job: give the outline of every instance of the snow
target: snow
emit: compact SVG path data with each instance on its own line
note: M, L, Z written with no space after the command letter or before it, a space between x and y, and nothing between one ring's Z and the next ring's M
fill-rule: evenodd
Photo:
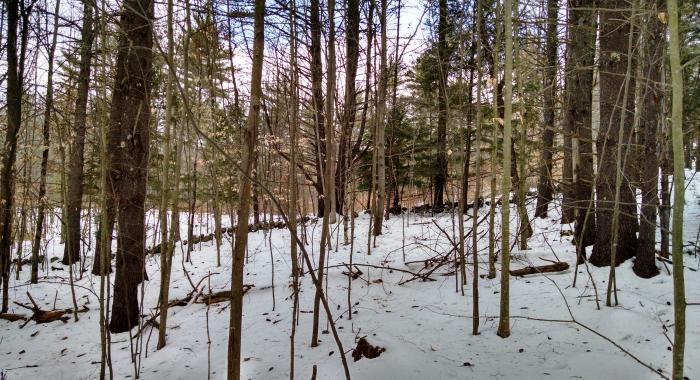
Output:
M452 265L443 266L431 276L438 281L414 281L399 285L410 274L361 266L364 275L352 281L353 320L347 320L347 277L341 273L345 268L330 268L328 280L329 301L354 379L502 379L579 378L656 379L661 378L604 338L572 322L567 304L576 320L619 345L644 363L670 377L671 355L669 339L673 337L672 277L660 263L661 275L647 281L634 276L631 260L617 268L619 306L604 306L609 268L589 267L600 297L600 311L596 307L594 289L584 266L579 268L577 287L572 287L576 249L561 231L572 227L559 224L556 207L552 205L550 218L534 220L530 251L513 251L512 269L559 259L572 265L566 272L512 278L510 284L511 336L505 340L497 336L500 295L500 263L496 279L479 278L480 335L472 335L472 269L470 264L463 296L456 291ZM256 285L244 298L242 373L244 379L289 379L291 308L289 232L285 230L257 231L249 235L249 255L244 283ZM89 306L90 311L79 314L80 320L39 325L31 322L20 330L21 322L0 321L0 366L7 379L97 379L100 359L98 292L100 279L87 272L76 283L77 304ZM197 303L169 309L167 347L156 351L157 330L147 326L142 340L138 342L140 378L149 379L225 379L229 316L228 302L210 306ZM417 215L394 216L384 223L384 234L378 237L370 256L366 254L369 217L363 213L357 219L354 262L419 272L424 264L404 265L402 248L405 242L406 261L422 260L451 249L451 244L433 224L433 219L449 233L457 229L449 212L434 217ZM338 349L331 334L322 334L320 347L310 348L314 289L308 276L301 279L300 318L296 333L295 378L310 379L313 364L318 367L318 379L339 379L344 377ZM65 270L42 271L39 284L29 284L29 266L22 271L20 280L11 280L10 299L29 304L26 291L45 309L72 307L67 267L52 262ZM222 247L222 265L217 267L214 241L196 245L191 264L184 264L194 284L211 272L203 287L217 291L231 287L231 244L227 239ZM687 309L685 372L690 379L698 378L700 367L700 307L690 305ZM700 224L700 180L688 174L684 240L695 242ZM129 333L112 334L112 358L115 379L134 378ZM144 315L155 314L160 279L158 255L146 258L150 280L142 286ZM700 302L700 262L695 255L684 254L687 302ZM183 272L182 255L187 249L178 244L174 261L170 299L184 297L192 288ZM350 352L358 337L366 336L370 343L387 348L379 358L353 362ZM330 266L349 262L349 247L342 244L342 226L337 248L334 235ZM313 243L306 248L317 256L320 222L306 224ZM487 274L486 238L479 243L479 274ZM54 235L48 247L49 256L61 257L63 249ZM517 214L513 208L511 228L515 231ZM186 237L186 215L182 214L182 232ZM26 313L24 309L12 304L11 312ZM274 263L274 310L271 257ZM321 330L328 329L323 312ZM465 215L467 233L472 220ZM155 220L153 212L148 219L152 226ZM481 224L479 235L485 231L486 223ZM479 219L489 210L483 206ZM152 244L152 229L146 242Z

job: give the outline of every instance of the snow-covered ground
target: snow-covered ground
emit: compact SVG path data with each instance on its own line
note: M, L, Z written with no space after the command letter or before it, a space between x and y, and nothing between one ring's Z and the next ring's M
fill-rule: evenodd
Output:
M575 259L571 236L561 236L570 226L560 225L553 205L550 218L534 220L530 250L513 253L512 269L553 260L567 261L572 268L564 272L511 279L511 336L505 340L496 335L499 311L500 267L496 279L479 278L480 309L479 336L472 335L472 271L470 263L463 295L455 290L454 268L447 264L433 273L434 282L414 281L398 285L411 275L402 272L362 267L363 275L352 282L353 320L347 320L347 277L341 268L330 268L328 287L329 302L348 358L352 379L569 379L655 379L661 377L623 352L622 348L664 376L670 376L671 356L669 338L673 338L672 277L660 262L661 275L647 281L634 276L630 260L617 268L619 307L604 306L609 268L589 267L600 297L601 310L597 310L593 285L585 267L579 267L577 287L572 287ZM244 297L244 319L242 377L246 379L289 379L291 312L289 232L285 230L250 233L245 283L256 285ZM208 307L199 303L169 309L167 347L156 352L157 330L147 326L138 347L131 347L128 333L112 334L112 359L115 379L134 378L131 350L141 352L138 364L141 379L192 379L225 379L229 314L227 302ZM32 322L20 330L21 322L0 321L0 366L7 379L93 379L99 375L99 279L88 272L76 283L77 305L87 304L91 311L80 314L80 321L39 325ZM432 217L412 214L403 218L395 216L384 223L384 234L378 237L371 255L367 255L368 215L357 218L354 262L418 272L423 268L423 263L404 265L404 261L422 260L450 250L451 242L433 225L433 220L450 233L455 230L451 213ZM295 378L310 379L313 364L318 367L318 379L339 379L344 377L338 349L331 334L322 334L320 347L310 348L314 288L308 275L301 280L300 315L295 348ZM28 266L18 281L11 281L10 298L28 304L27 291L45 309L72 307L67 268L53 262L54 269L43 273L39 285L28 284ZM227 240L222 248L222 265L217 268L214 242L198 244L186 269L194 283L211 273L211 277L202 283L205 292L230 289L231 247ZM687 307L686 375L692 380L700 376L700 306ZM687 188L684 240L695 242L700 224L700 180L693 178ZM147 269L151 280L143 285L145 315L155 313L160 279L158 256L148 256ZM695 255L685 254L687 302L700 302L700 263ZM181 298L193 290L183 270L181 245L177 244L170 298ZM363 335L373 344L386 348L379 358L354 362L349 352ZM349 262L349 246L342 245L342 227L339 245L330 252L330 266ZM307 248L317 256L320 222L307 224L307 233L315 239ZM487 274L486 239L480 240L479 274ZM50 244L49 255L61 257L63 245ZM570 310L576 320L593 331L571 322ZM27 312L13 304L11 312ZM485 206L480 212L480 220L489 209ZM514 231L517 213L512 211ZM468 231L472 220L465 216ZM324 315L321 330L327 329ZM482 223L480 237L487 225Z

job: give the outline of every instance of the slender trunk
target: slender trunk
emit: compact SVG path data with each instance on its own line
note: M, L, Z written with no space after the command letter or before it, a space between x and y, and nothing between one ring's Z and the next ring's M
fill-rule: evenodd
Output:
M326 153L325 138L325 123L322 82L323 78L321 55L322 46L321 39L322 26L320 16L320 7L319 0L311 0L310 4L309 25L311 37L311 43L310 47L311 61L312 103L314 112L314 134L315 164L317 175L315 186L318 196L317 203L319 217L325 215L323 195L325 187L323 182L325 157Z
M501 295L499 323L497 334L504 339L510 336L509 305L509 275L510 253L510 213L509 194L511 187L512 113L512 87L513 53L512 0L506 0L504 10L505 57L504 79L505 83L504 94L504 129L503 158L502 205L502 236Z
M555 135L555 100L557 92L556 84L557 64L557 22L559 9L558 0L547 0L547 19L546 42L545 46L546 66L544 72L544 102L543 106L544 123L543 128L541 162L539 170L539 178L537 190L537 202L535 212L535 216L541 218L546 218L548 213L548 207L553 198L554 188L552 173L553 163L552 163L554 139Z
M343 124L339 141L338 158L338 165L336 171L336 202L337 210L340 214L344 208L345 195L349 174L348 172L352 157L346 153L351 149L352 131L354 126L356 114L356 79L359 57L359 35L360 13L360 0L346 0L346 11L345 26L346 32L345 41L346 69L344 91L344 107L342 119Z
M173 87L174 77L174 70L172 66L174 58L173 23L173 0L167 0L167 39L168 45L167 56L168 70L166 86L166 100L165 121L163 143L163 154L161 180L161 201L159 213L160 221L160 240L161 281L159 297L160 312L157 349L163 348L166 344L167 317L169 302L169 289L172 259L168 231L169 178L170 142L171 130L174 126L174 91ZM178 228L175 224L170 228Z
M673 262L674 311L673 380L683 380L685 338L685 312L686 306L684 280L683 249L683 227L685 179L683 165L683 140L682 131L683 109L683 74L680 56L678 5L677 0L668 0L669 27L670 41L669 48L672 85L672 130L674 197L672 248Z
M50 132L53 103L53 89L54 59L57 42L59 19L60 0L56 0L54 11L52 41L48 51L48 59L47 84L45 100L45 105L43 125L43 139L42 154L40 174L38 196L38 203L35 232L32 248L31 265L31 283L36 284L38 280L39 253L41 244L45 215L48 160L50 149Z
M448 111L447 102L447 87L449 56L447 37L448 33L448 24L447 17L448 11L447 0L439 0L438 43L438 98L437 152L436 167L436 172L434 176L434 182L433 207L437 209L444 205L444 195L446 188L448 169L447 150L446 146L447 138Z
M237 225L233 254L233 262L231 292L231 306L228 351L228 364L227 379L232 380L240 380L242 322L242 307L244 267L244 263L248 234L247 221L249 217L251 196L251 174L253 166L262 98L262 76L264 45L264 28L265 0L256 0L254 14L254 37L250 103L241 159L243 172L240 196L238 226Z
M74 112L73 127L73 139L70 149L70 155L66 204L67 213L66 218L66 242L62 261L63 265L69 265L80 259L80 248L81 244L80 233L80 223L82 207L84 157L87 113L87 105L89 94L92 51L92 43L94 38L93 21L93 9L91 1L83 1L83 22L81 36L81 47L77 94Z
M375 138L376 160L376 202L374 212L373 236L377 236L382 234L382 230L383 216L385 212L386 186L386 168L385 145L385 122L387 87L388 82L387 53L387 0L380 0L380 57L379 80L376 117L376 133Z
M21 124L22 111L21 107L22 91L22 74L18 67L17 36L17 31L19 15L19 1L9 1L7 7L7 50L6 54L7 62L7 126L4 143L0 176L0 267L2 274L2 280L3 298L0 313L8 312L9 294L10 256L12 241L12 221L14 213L14 202L12 193L14 178L14 165L16 158L17 143L18 135Z

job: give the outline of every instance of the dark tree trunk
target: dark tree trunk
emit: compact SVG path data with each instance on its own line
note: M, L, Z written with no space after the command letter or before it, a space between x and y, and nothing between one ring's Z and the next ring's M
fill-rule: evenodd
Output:
M114 333L128 331L139 323L138 285L145 279L144 258L145 220L145 201L149 144L150 94L152 74L153 20L153 0L124 0L119 23L120 32L110 122L108 149L110 156L110 182L116 194L119 230L117 238L117 254L113 304L109 328Z
M323 178L326 150L324 142L325 140L325 124L323 90L322 87L323 79L321 51L322 47L321 42L321 38L322 24L320 18L320 9L319 0L310 0L310 6L309 25L311 36L311 43L310 47L311 61L312 103L314 114L314 129L315 137L313 146L314 150L316 173L317 180L314 186L317 192L318 216L322 217L324 215L323 186Z
M359 31L360 15L359 0L346 0L346 65L344 107L342 117L343 126L341 132L338 151L338 163L335 176L336 184L335 188L336 192L336 210L339 214L343 214L343 210L345 199L346 188L351 164L353 157L347 153L351 148L352 131L354 126L356 115L356 86L355 82L356 78L359 58Z
M434 182L433 206L437 208L444 206L444 194L446 190L447 177L448 173L448 162L446 145L448 117L447 96L447 74L449 63L449 55L447 39L448 30L447 13L448 13L447 0L439 0L438 44L438 58L439 66L438 73L438 113L437 136L437 155Z
M558 0L548 0L547 4L548 10L548 22L546 36L546 42L545 53L547 61L547 65L544 74L544 124L542 153L538 185L537 190L537 201L536 205L535 216L541 218L546 218L548 213L548 208L553 196L552 166L553 147L555 132L555 103L556 91L557 53L557 19L559 7Z
M40 174L38 196L39 200L34 238L32 246L31 267L31 283L37 283L38 278L39 253L45 215L45 205L47 173L50 142L50 130L51 116L53 105L53 87L54 59L57 42L60 1L57 1L55 6L54 13L52 41L48 51L48 60L47 83L43 127L43 143L42 158L40 168Z
M80 217L82 206L83 184L84 152L86 129L87 104L89 93L89 87L92 51L92 44L94 35L93 26L93 9L89 1L84 1L83 22L81 36L81 52L76 103L75 104L73 127L73 139L71 147L66 199L66 232L67 236L62 262L65 266L80 260L81 233L80 224Z
M641 177L640 186L642 195L641 218L638 245L633 270L639 277L650 278L660 273L655 261L656 250L656 230L657 210L659 203L658 193L659 169L659 154L657 146L658 141L662 141L659 127L663 120L664 114L662 103L664 95L664 89L661 84L662 73L664 62L665 26L659 19L657 15L665 11L666 2L662 0L656 0L653 5L656 9L651 12L646 23L647 31L644 41L644 61L643 74L645 81L643 93L643 108L640 127L643 153L643 158L638 162L641 167Z
M600 14L600 93L601 109L600 113L601 125L597 139L598 165L598 178L596 184L596 218L597 230L595 242L590 260L593 265L606 266L611 264L611 252L612 244L617 244L615 265L620 263L634 256L637 246L636 225L636 200L628 181L629 163L624 163L629 148L628 144L634 120L634 79L632 75L627 76L628 68L628 59L629 35L632 31L630 20L632 13L627 2L623 0L610 0L602 3ZM616 201L616 170L618 159L624 162L621 167L623 171L620 186L618 232L616 240L612 234L614 209ZM627 99L623 99L626 81L630 81L627 88ZM618 157L618 144L623 144L620 157ZM621 142L618 135L621 127L623 130ZM624 112L625 121L621 126L621 119Z
M571 69L567 73L564 124L565 132L571 140L571 168L572 181L568 183L569 189L569 209L573 211L574 217L574 240L583 253L585 248L595 242L596 227L592 201L594 176L592 145L592 106L593 68L595 53L595 36L596 32L595 13L591 6L589 1L571 0L569 4L569 34L568 59ZM579 253L579 262L585 259L585 254Z
M14 208L12 192L15 177L14 172L14 165L16 158L17 139L21 123L22 72L19 68L17 46L17 31L19 16L19 1L7 1L7 50L6 54L7 60L7 126L2 155L2 166L0 174L0 265L2 272L2 280L3 298L0 313L4 313L8 311L9 292L8 294L10 263L10 256L12 241L12 221L14 213Z
M113 272L112 271L111 264L111 249L112 239L116 214L116 210L114 206L114 194L108 190L105 192L107 208L101 211L106 213L107 219L108 229L105 236L107 237L107 244L105 245L108 249L107 254L103 256L102 251L102 244L103 218L100 216L98 227L96 230L96 239L95 252L93 261L92 274L95 275L101 275ZM102 258L104 257L108 259L103 274Z

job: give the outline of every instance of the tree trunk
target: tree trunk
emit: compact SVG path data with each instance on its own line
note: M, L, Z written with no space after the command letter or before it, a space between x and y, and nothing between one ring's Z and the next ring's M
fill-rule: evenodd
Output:
M6 54L7 60L7 126L3 148L2 163L0 178L0 266L2 273L2 280L3 298L0 313L8 312L9 295L8 291L10 270L10 256L12 241L12 221L14 213L13 196L12 192L14 180L14 165L16 158L17 141L22 117L21 101L22 97L22 74L18 67L17 38L17 30L19 15L19 1L8 1L7 6L7 50Z
M658 141L663 141L660 137L660 126L664 117L664 112L662 107L665 90L661 85L662 71L665 59L664 47L666 31L664 23L659 19L658 14L666 12L665 0L655 0L654 4L650 4L653 8L645 23L647 30L644 40L644 55L643 74L645 81L643 96L643 108L640 122L643 156L639 163L641 167L641 178L640 185L642 196L641 216L638 247L633 269L638 276L645 278L649 278L659 274L655 259L656 253L656 231L657 209L659 205L658 191L659 173L659 153L657 147Z
M683 243L683 223L685 182L683 166L683 139L682 132L683 110L683 76L680 54L678 8L677 0L668 0L668 5L670 44L669 48L672 85L672 127L674 198L672 246L673 264L674 310L673 380L683 380L685 337L685 312L686 306L684 282Z
M240 380L242 322L243 270L248 234L247 221L249 217L251 197L251 175L254 159L258 125L262 99L262 73L264 46L264 26L265 0L255 0L254 37L250 103L246 128L244 136L241 164L243 170L239 208L239 221L236 232L233 254L233 260L231 294L231 307L228 352L228 367L227 376L228 380Z
M545 54L546 58L546 67L544 71L544 110L543 108L544 119L543 144L537 192L537 200L535 216L541 218L546 218L548 213L548 208L553 196L554 188L552 177L552 171L553 165L552 161L555 130L555 100L557 92L556 84L557 62L557 22L559 9L558 0L547 0L547 24Z
M502 190L503 194L502 210L502 241L501 245L502 251L501 274L501 294L499 324L497 334L503 338L510 336L509 309L509 277L510 255L510 205L508 201L511 184L512 116L512 87L513 53L512 0L506 0L504 9L505 59L504 80L505 84L504 93L504 130L503 153L503 162L502 166L503 172Z
M116 65L116 71L111 110L108 148L110 155L110 185L115 191L118 214L117 258L113 305L109 328L114 333L127 331L139 324L138 285L145 279L144 256L145 222L145 202L150 132L150 94L152 73L153 19L153 2L149 0L124 0L119 24L120 34Z
M444 194L446 190L446 186L448 171L448 161L446 145L448 116L447 97L447 87L449 56L447 41L448 27L447 15L448 11L447 0L439 0L438 43L438 62L439 66L438 71L438 115L437 136L436 149L437 147L436 171L434 178L434 182L433 207L440 208L444 205Z
M615 265L620 263L634 256L637 244L636 226L636 199L630 187L627 174L630 166L624 162L627 155L633 121L634 93L633 76L628 74L629 34L633 31L629 21L631 13L625 0L610 0L602 3L600 14L600 73L601 127L597 138L598 166L598 177L596 183L596 218L597 230L594 248L590 260L593 265L600 266L610 265L611 259L612 244L616 244ZM616 168L619 159L622 165L623 174L620 179L619 188L619 199L616 199ZM619 232L615 238L613 234L615 207L619 207ZM628 90L622 95L622 90L626 85ZM623 133L617 133L621 128Z
M81 236L80 221L82 206L83 184L84 153L87 111L87 104L89 93L92 51L92 44L94 36L93 23L93 8L90 1L84 1L83 20L81 35L81 49L77 94L74 113L73 128L73 140L71 145L66 198L66 241L62 263L66 265L70 265L80 258Z
M595 54L595 37L596 31L595 10L591 8L590 2L579 0L569 0L569 40L567 64L571 70L567 72L564 117L564 128L571 141L571 182L567 183L568 189L568 207L574 214L574 239L577 247L579 263L585 260L584 248L595 243L595 217L592 213L593 185L594 180L592 142L592 105L593 69Z
M171 130L174 126L174 91L173 87L175 79L173 30L173 0L167 0L167 62L166 103L163 145L163 152L161 188L161 201L159 213L160 221L160 240L161 281L159 297L160 313L157 349L163 348L166 344L167 319L169 300L169 291L172 257L168 232L169 179L170 142ZM179 225L171 225L171 228L179 228Z
M382 234L382 230L383 216L385 212L386 188L386 168L385 145L385 133L386 125L385 121L387 89L388 81L387 54L387 4L386 0L381 0L380 5L380 58L379 83L377 100L375 144L376 154L376 201L374 213L373 230L373 235L377 236Z
M314 144L316 175L317 179L314 185L317 191L318 217L325 215L323 195L324 191L323 177L325 172L323 163L325 162L326 148L324 143L325 139L325 121L322 84L323 80L321 53L322 48L321 41L322 24L320 18L320 9L319 0L311 0L310 4L309 25L311 37L311 43L310 47L311 61L310 69L311 73L312 95L312 107L314 111Z
M356 114L356 79L359 57L359 33L360 15L359 0L347 0L346 5L345 24L346 34L345 38L346 62L344 106L342 118L343 125L339 142L338 155L338 161L335 178L336 178L336 209L338 213L343 214L346 189L349 176L349 169L353 156L347 153L351 149L352 131L354 126Z
M39 254L45 216L46 200L46 192L48 161L50 149L50 136L51 116L53 105L53 89L54 59L57 42L60 0L55 3L54 13L52 39L48 52L48 59L47 84L45 100L45 105L43 125L43 138L42 155L39 184L38 196L39 202L37 210L36 224L32 248L31 265L31 275L30 282L36 284L38 280L38 276Z

